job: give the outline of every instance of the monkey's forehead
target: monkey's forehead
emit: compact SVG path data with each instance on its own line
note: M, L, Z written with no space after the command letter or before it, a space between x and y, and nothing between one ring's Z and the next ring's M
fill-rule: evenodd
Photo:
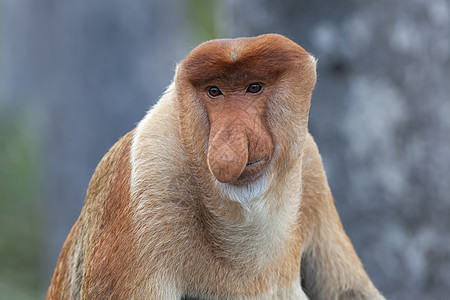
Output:
M221 81L226 80L255 79L262 78L266 80L275 80L282 74L288 70L294 68L302 67L302 64L310 64L309 54L299 45L285 37L277 34L268 34L249 38L227 39L222 39L209 41L202 44L193 49L180 64L180 72L182 76L186 76L189 81L195 85L200 85L217 80Z

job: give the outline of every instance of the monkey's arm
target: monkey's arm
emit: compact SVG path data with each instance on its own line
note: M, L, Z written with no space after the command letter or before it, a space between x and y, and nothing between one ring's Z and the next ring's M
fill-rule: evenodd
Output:
M74 299L80 299L83 295L81 286L86 274L86 266L95 265L89 258L90 250L94 248L97 238L100 226L102 222L104 208L109 199L111 198L110 194L111 187L118 178L119 161L127 162L121 156L127 152L131 139L132 131L116 143L102 159L91 179L87 193L85 203L81 213L78 219L72 228L63 246L47 295L46 300L52 300L63 299L67 300Z
M302 258L301 271L303 288L311 299L384 299L375 287L367 275L351 243L342 226L340 219L336 210L317 147L311 136L308 134L303 161L303 195L301 209L301 214L306 217L303 221L308 222L310 230L309 235L306 239Z

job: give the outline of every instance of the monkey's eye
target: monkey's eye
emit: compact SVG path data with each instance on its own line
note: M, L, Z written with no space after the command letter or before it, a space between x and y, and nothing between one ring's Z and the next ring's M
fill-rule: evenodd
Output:
M213 86L209 87L208 87L207 91L209 96L213 97L217 97L221 95L222 95L222 94L221 90L217 87Z
M261 91L262 89L262 88L261 84L257 83L253 83L249 85L246 91L248 93L257 93Z

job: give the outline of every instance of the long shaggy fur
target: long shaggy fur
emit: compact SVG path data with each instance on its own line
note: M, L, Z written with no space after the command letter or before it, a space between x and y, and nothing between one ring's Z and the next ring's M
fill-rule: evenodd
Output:
M205 299L384 299L372 284L341 225L331 194L318 150L307 129L310 100L315 81L315 60L297 44L280 35L264 35L255 38L211 41L198 46L180 63L173 82L166 92L135 129L117 142L99 163L90 183L84 206L63 247L47 295L47 300L66 299L153 299L174 300L198 298ZM208 168L208 145L212 119L232 116L212 115L205 99L205 87L212 83L227 87L232 95L254 78L264 82L264 113L257 116L260 130L267 130L264 143L273 144L270 161L259 176L242 184L224 183L217 180Z

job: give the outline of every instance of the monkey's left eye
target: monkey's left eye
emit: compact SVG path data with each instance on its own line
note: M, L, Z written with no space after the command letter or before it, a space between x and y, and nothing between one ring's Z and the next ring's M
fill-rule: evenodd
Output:
M209 87L208 86L207 92L208 90L208 95L212 97L217 97L221 95L222 95L222 94L221 90L217 87L213 86Z
M246 91L246 92L251 93L257 93L261 91L262 89L262 85L258 83L253 83L249 85Z

